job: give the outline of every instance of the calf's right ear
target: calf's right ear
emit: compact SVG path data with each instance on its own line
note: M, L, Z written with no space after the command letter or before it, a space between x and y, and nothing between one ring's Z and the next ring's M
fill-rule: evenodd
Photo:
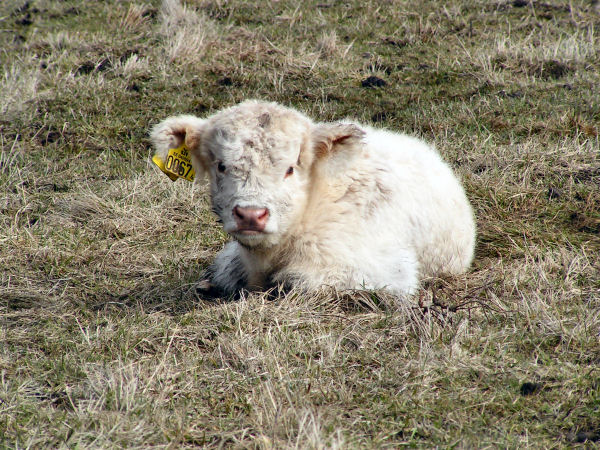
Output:
M206 121L191 115L183 115L168 118L156 125L151 131L150 136L153 145L155 149L155 154L165 161L170 149L177 148L184 144L190 152L192 156L192 164L196 173L196 179L201 180L208 169L208 162L201 151L201 138L204 125Z

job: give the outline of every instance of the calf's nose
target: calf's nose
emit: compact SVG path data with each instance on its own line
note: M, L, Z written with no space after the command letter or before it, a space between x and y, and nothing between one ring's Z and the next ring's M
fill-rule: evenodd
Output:
M233 214L239 231L253 231L262 232L266 225L269 215L269 210L266 208L255 208L235 206L233 210Z

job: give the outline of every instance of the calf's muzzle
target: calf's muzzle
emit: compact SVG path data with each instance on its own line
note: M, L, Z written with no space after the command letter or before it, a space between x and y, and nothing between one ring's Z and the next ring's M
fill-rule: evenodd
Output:
M244 234L253 234L263 232L267 223L269 216L269 210L266 208L258 208L235 206L233 209L233 213L237 228L237 232Z

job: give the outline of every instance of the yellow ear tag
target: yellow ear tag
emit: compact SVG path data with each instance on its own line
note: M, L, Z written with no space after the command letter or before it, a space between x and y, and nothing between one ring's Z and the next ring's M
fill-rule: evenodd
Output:
M168 172L165 168L164 162L158 155L154 155L152 159L155 165L173 181L176 181L179 177Z
M183 145L174 149L170 149L167 155L167 160L163 161L157 154L151 159L159 168L163 172L173 181L175 181L179 178L183 178L189 181L194 181L195 172L192 166L191 160L191 156L188 149Z

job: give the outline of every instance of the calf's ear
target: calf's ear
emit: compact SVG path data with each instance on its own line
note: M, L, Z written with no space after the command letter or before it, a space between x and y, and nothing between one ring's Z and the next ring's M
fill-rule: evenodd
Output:
M365 133L358 125L351 123L337 122L339 123L320 123L315 125L312 134L314 152L317 159L335 155L335 154L359 148Z
M183 143L190 152L192 156L192 164L196 173L196 179L201 180L207 171L209 163L201 151L201 142L202 132L206 121L191 115L183 115L168 118L156 125L151 131L150 137L156 153L161 159L166 160L169 150L175 148L180 147Z

